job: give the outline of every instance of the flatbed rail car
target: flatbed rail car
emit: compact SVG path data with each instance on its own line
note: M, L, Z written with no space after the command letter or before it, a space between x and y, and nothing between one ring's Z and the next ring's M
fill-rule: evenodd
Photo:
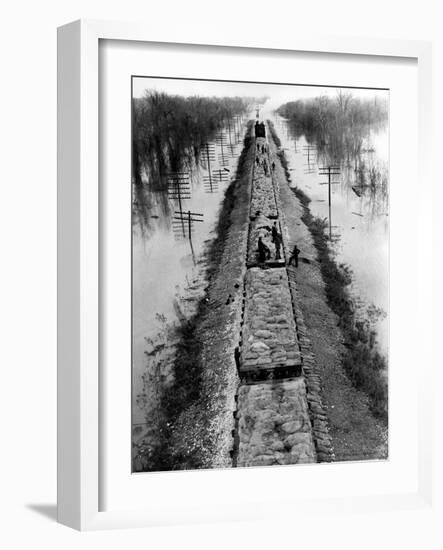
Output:
M293 310L289 285L285 268L262 269L258 267L252 267L247 271L245 285L244 320L239 351L237 355L237 362L240 379L245 383L252 383L272 379L276 379L301 376L302 372L302 361Z

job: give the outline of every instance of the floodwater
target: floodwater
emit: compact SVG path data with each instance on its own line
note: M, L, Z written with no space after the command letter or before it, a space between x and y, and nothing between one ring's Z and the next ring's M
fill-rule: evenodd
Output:
M136 221L133 227L133 282L133 425L141 426L146 423L146 410L137 401L137 397L143 390L143 376L147 368L147 358L145 354L149 339L153 339L166 326L175 323L180 315L191 316L207 285L204 253L208 244L215 236L214 232L226 188L235 176L238 161L242 148L245 126L242 122L235 133L232 126L226 128L209 147L209 160L203 153L201 163L189 172L190 198L181 198L181 214L179 200L167 198L164 191L162 196L151 196L146 207L149 228L143 227ZM193 213L190 220L203 220L191 222L191 238L189 238L189 212ZM168 207L165 215L165 203ZM210 180L208 166L211 170Z
M335 183L331 185L331 217L332 235L331 246L337 262L345 264L352 269L352 281L350 291L354 301L356 315L363 320L369 320L376 333L380 351L386 358L388 353L389 267L388 162L389 148L388 131L386 127L381 131L370 131L364 140L362 151L358 159L358 163L347 168L342 165L340 174L331 178ZM272 120L288 161L291 177L291 186L296 186L305 192L312 201L309 206L314 216L329 220L328 191L327 176L319 176L319 168L329 163L302 134L296 138L292 135L286 120L269 109L263 117ZM361 176L358 171L358 165L362 163L371 170L377 180L377 186L361 188Z

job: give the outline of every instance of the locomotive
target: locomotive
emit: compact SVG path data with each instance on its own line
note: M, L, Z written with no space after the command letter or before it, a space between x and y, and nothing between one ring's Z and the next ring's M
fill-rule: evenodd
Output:
M258 138L264 138L266 137L266 133L265 126L264 122L259 123L261 122L256 121L255 126L255 137Z

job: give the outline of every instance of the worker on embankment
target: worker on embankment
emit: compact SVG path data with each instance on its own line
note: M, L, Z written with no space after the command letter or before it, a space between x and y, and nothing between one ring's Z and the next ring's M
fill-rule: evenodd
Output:
M295 267L298 268L298 257L300 253L300 249L298 248L296 244L295 244L290 258L288 262L288 265L292 265L291 264L294 259L295 265Z

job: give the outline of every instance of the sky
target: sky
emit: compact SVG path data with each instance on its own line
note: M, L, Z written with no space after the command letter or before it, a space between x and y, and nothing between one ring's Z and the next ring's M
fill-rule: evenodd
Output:
M186 96L198 95L203 96L241 96L256 97L269 96L268 107L272 105L274 109L285 102L322 95L335 96L340 88L332 87L304 86L271 84L210 81L204 81L180 79L164 79L145 77L133 77L133 97L142 97L147 89L151 89L168 93ZM354 97L377 98L388 98L389 92L385 90L363 89L353 89L341 88L350 91Z

